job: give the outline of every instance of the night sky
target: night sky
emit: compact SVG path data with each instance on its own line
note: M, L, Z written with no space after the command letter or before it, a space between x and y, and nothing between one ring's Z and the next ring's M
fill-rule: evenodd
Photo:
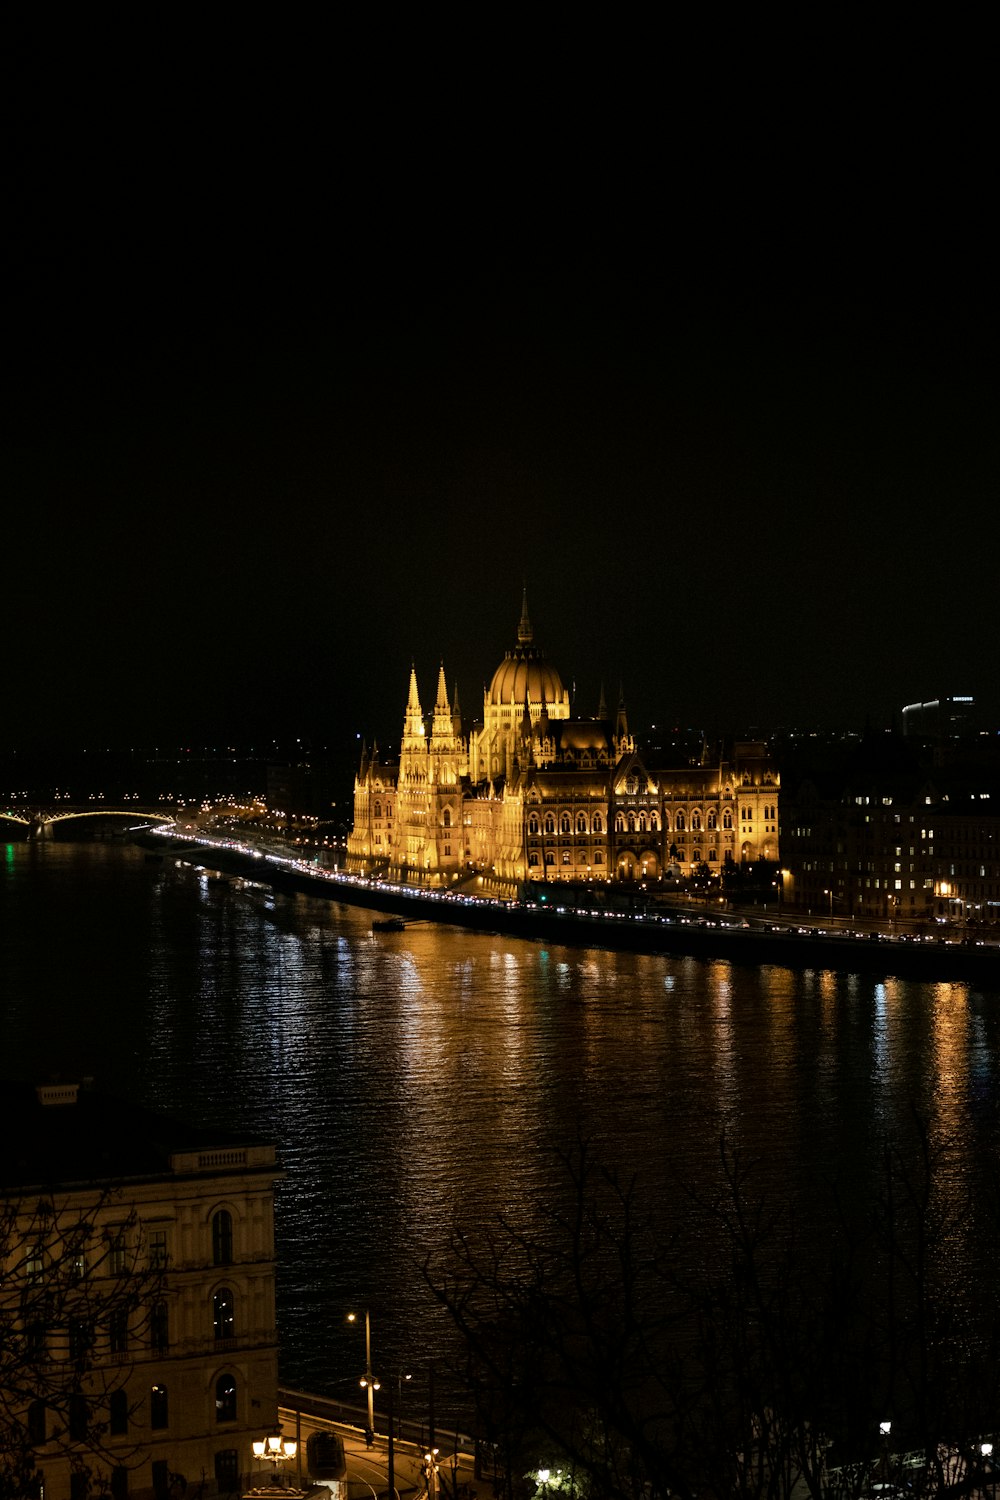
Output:
M389 61L353 40L261 35L235 58L132 37L133 66L120 69L89 34L87 70L27 39L7 99L10 219L4 289L6 564L5 746L371 740L398 741L411 661L429 710L441 659L468 716L515 634L525 582L537 637L586 714L623 687L634 730L695 725L712 732L889 722L905 703L946 693L974 692L994 720L998 533L997 310L990 189L968 147L969 131L916 87L891 110L857 112L885 86L876 72L804 113L813 83L734 94L694 63L658 73L632 39L592 37L585 70L539 41L529 63L492 52L491 71L409 69L403 37Z

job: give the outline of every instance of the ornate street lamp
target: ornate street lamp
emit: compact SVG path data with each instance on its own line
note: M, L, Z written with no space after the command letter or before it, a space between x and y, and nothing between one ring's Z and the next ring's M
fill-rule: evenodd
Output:
M280 1463L293 1460L296 1456L299 1447L295 1440L283 1438L279 1428L277 1432L271 1433L262 1438L253 1440L252 1447L255 1458L259 1461L270 1461L274 1467L273 1477L276 1485L279 1479L278 1467Z

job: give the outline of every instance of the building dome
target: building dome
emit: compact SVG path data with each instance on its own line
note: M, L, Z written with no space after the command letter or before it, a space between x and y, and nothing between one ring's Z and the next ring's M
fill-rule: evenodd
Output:
M528 614L525 596L518 632L518 644L505 657L494 673L487 695L487 704L496 706L514 703L522 705L529 701L536 710L544 703L549 706L563 702L564 690L558 671L546 662L543 651L533 644L533 633Z

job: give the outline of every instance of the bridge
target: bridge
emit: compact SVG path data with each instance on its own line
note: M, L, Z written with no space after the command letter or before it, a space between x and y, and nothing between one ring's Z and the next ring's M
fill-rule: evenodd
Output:
M74 819L91 818L124 818L144 825L176 822L175 812L161 806L149 806L135 802L130 805L119 807L101 802L90 802L80 805L62 805L55 807L40 805L23 808L0 808L0 828L4 822L27 826L29 840L51 838L53 828L57 823Z

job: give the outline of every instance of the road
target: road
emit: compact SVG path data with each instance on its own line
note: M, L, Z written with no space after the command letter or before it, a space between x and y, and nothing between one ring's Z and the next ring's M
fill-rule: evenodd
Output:
M298 1438L302 1482L307 1483L306 1445L311 1432L332 1431L343 1440L346 1459L346 1476L335 1491L342 1500L370 1500L390 1495L389 1470L389 1442L385 1432L376 1432L374 1445L367 1447L363 1425L342 1420L329 1414L329 1403L302 1393L294 1393L294 1406L288 1403L293 1393L282 1392L279 1415L284 1436ZM427 1462L425 1446L407 1438L395 1440L392 1445L393 1487L399 1500L428 1495L430 1500L453 1500L456 1495L468 1500L487 1495L490 1487L475 1480L474 1456L469 1443L456 1452L454 1435L438 1435L435 1439L438 1449L433 1467ZM298 1474L287 1472L288 1482L294 1482ZM298 1469L299 1459L286 1470Z

